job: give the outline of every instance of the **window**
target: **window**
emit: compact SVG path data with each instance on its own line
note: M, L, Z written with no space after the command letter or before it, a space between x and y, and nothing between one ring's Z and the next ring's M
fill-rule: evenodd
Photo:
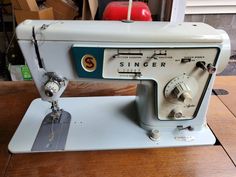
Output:
M221 14L236 13L236 0L186 0L186 7L185 14Z

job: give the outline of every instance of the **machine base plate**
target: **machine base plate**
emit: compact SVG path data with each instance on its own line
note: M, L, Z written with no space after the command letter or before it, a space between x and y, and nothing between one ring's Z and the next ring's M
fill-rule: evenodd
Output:
M156 141L151 140L148 135L148 132L140 127L138 123L135 102L135 96L112 96L110 97L84 97L62 98L59 101L59 105L62 109L71 114L71 120L69 126L69 130L66 139L64 148L49 148L49 149L39 146L37 148L33 148L34 143L44 118L47 114L51 112L50 103L37 99L32 102L22 120L8 146L9 150L13 153L49 152L60 151L76 151L99 150L126 149L151 148L162 147L176 147L183 146L206 145L211 145L215 143L215 138L210 129L206 126L200 131L191 131L185 130L179 131L171 131L166 128L160 127L158 129L160 133L160 139Z

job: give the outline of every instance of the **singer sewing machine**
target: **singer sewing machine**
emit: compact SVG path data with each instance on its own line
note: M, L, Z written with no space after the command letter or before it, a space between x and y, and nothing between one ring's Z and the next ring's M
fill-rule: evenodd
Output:
M207 125L206 115L214 80L217 72L221 72L227 64L230 52L230 42L227 34L221 30L217 30L206 24L200 23L188 23L176 24L165 22L74 21L37 21L27 20L18 26L16 32L19 44L28 65L41 98L33 101L29 107L13 137L9 145L9 150L14 153L33 152L123 149L204 145L211 145L215 143L215 137ZM76 97L60 98L67 85L69 80L84 80L96 82L137 82L137 96ZM125 107L127 111L123 111Z

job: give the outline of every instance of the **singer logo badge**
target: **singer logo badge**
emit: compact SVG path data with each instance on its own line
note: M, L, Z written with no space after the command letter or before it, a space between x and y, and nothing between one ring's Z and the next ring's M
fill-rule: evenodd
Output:
M96 70L97 64L96 58L91 55L87 54L82 57L81 64L84 70L88 72L92 72Z

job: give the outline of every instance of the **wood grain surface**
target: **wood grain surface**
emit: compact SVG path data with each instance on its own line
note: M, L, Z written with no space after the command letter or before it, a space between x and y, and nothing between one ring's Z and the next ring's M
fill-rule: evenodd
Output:
M134 176L156 177L161 176L168 177L172 176L195 177L236 177L236 168L227 154L234 156L234 152L235 146L230 147L230 143L234 143L232 136L236 137L232 129L234 117L220 101L217 97L213 97L208 115L210 126L215 132L223 146L212 146L172 148L133 150L102 151L84 152L56 153L30 154L12 155L7 151L7 146L13 134L29 105L31 101L39 96L33 82L0 82L0 150L0 175L8 177L17 177L21 176L28 177L41 177L82 176L95 177L100 176L104 177L109 176L113 177ZM77 96L122 95L135 95L136 84L93 83L78 82L71 82L63 96ZM225 121L226 129L222 129L222 121Z
M13 155L9 165L6 177L17 177L21 176L28 177L96 177L171 177L236 177L236 169L224 151L221 146L212 146L210 147L199 147L177 148L150 149L142 150L128 150L106 151L81 152L61 153L28 154L18 155Z
M214 84L214 88L217 89L224 89L228 91L230 93L227 95L220 95L218 96L220 99L228 108L234 115L235 117L236 115L236 76L220 76L216 77L216 80Z
M136 84L132 83L123 82L119 83L115 82L103 82L105 83L97 82L87 82L75 81L71 81L63 94L63 96L67 96L65 97L72 96L72 97L79 96L98 96L129 95L135 95L136 91ZM0 96L4 96L10 94L26 94L30 96L33 95L36 97L40 97L34 83L30 81L29 82L21 81L12 82L4 81L0 82Z
M0 82L0 137L0 175L3 176L7 167L9 161L11 157L11 155L8 151L7 147L10 140L14 133L22 118L30 103L34 98L38 97L38 94L37 94L33 84L32 83L30 87L27 87L30 89L25 89L25 86L29 86L28 82L21 85L8 82ZM34 94L31 90L35 90ZM6 90L5 95L3 90Z
M208 119L208 123L211 128L218 139L235 164L236 166L236 119L234 116L224 105L216 96L212 96L207 117Z
M12 135L12 132L9 132L0 130L0 176L4 176L7 166L11 157L11 156L8 152L7 144L8 144L10 137L11 139L10 135Z

